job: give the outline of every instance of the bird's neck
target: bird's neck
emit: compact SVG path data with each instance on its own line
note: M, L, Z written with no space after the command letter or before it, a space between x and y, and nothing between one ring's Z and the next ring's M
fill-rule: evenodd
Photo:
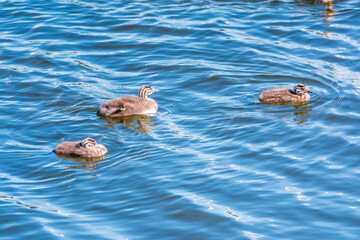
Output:
M289 93L293 94L298 95L300 94L297 94L295 90L293 89L288 89Z

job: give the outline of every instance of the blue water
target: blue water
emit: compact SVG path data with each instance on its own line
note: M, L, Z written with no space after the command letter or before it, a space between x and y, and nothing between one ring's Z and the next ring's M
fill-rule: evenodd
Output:
M213 0L175 1L77 1L73 0L25 1L0 2L0 142L0 239L239 239L244 240L291 239L360 239L360 40L360 3L356 0L335 1L333 6L298 0L217 1ZM144 83L161 90L150 96L158 102L159 110L155 117L131 117L120 120L105 119L96 113L101 102L128 94L135 94ZM89 136L107 146L109 152L105 158L93 160L60 158L51 151L62 141L77 141ZM300 82L306 84L314 93L309 103L300 106L259 104L258 96L265 89L291 87Z

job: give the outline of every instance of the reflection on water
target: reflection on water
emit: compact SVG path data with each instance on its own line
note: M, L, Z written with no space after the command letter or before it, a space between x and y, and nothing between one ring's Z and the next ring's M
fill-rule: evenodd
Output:
M57 154L56 153L57 157L65 159L63 160L65 161L69 161L67 160L71 159L75 165L68 165L65 167L70 168L80 168L85 170L86 171L91 172L95 171L95 167L100 163L105 162L100 160L102 160L106 158L106 155L100 157L92 158L71 157L65 155ZM83 163L81 164L79 166L79 163Z
M333 20L334 20L334 15L338 13L338 11L336 10L334 10L334 3L333 1L317 0L306 0L305 2L308 4L318 4L325 7L327 9L321 14L326 16L324 19L326 22L325 26L327 27L331 27L330 23L329 22ZM330 32L326 32L322 33L322 35L328 38L332 38L330 37L332 36Z
M327 22L326 27L331 27L330 21L334 20L334 18L333 16L339 12L335 10L333 10L334 3L333 5L332 1L331 3L327 3L326 6L325 17L326 15L325 20L330 23L328 23ZM324 32L323 35L328 38L331 38L332 36L330 32Z
M309 0L305 2L308 2L306 3L313 4L320 4L325 6L326 8L325 15L330 16L335 14L339 12L333 9L334 5L334 2L333 1L319 0ZM331 20L329 19L328 19L326 20Z
M328 21L329 21L333 20L333 16L339 12L333 9L334 5L331 1L331 3L327 3L326 5L326 9L325 13L326 17L325 19ZM330 26L329 24L328 26Z
M302 103L304 104L293 105L294 108L300 110L302 110L293 114L299 115L301 115L299 116L306 114L302 112L310 112L311 110L312 109L308 109L304 110L304 109L309 107L310 105L310 103Z
M307 122L310 117L309 113L313 110L310 108L309 107L309 103L306 103L306 104L294 106L295 109L298 109L302 111L298 111L294 112L294 114L296 117L294 120L298 123L296 124L301 124Z
M101 119L105 120L110 124L116 124L116 123L125 125L126 126L130 127L135 130L143 133L148 134L152 128L153 126L153 122L150 116L142 115L137 115L122 117L104 117L98 114L99 115ZM110 128L115 128L111 125L105 125Z
M311 105L307 102L297 103L265 103L259 102L261 103L256 103L260 105L277 106L291 106L296 109L302 109L310 106Z
M298 123L296 124L301 124L307 122L309 122L308 121L310 117L310 113L312 110L310 103L306 102L307 103L256 103L258 104L272 106L274 107L270 108L265 108L264 110L268 111L274 114L277 113L280 118L284 119L288 119L290 115L294 115L296 117L292 119ZM281 108L287 106L291 107L296 110L294 111L289 108L283 109L285 108Z

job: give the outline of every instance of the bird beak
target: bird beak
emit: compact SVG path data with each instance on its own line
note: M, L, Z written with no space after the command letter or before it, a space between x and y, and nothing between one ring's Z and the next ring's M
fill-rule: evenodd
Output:
M307 89L307 93L314 93L312 91L308 90Z
M161 90L157 89L154 89L155 91L153 92L157 92Z

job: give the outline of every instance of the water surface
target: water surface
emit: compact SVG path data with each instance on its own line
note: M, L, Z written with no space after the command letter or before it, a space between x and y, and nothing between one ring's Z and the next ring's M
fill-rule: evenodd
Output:
M305 239L358 239L360 223L360 127L360 63L359 2L354 0L336 1L332 7L309 1L292 0L278 1L265 0L249 1L97 1L92 2L63 0L31 1L2 1L0 11L0 95L1 127L0 134L0 235L2 239ZM151 96L159 103L159 111L155 117L136 116L124 119L110 119L99 116L96 111L101 102L128 94L136 94L142 84L149 84L161 90ZM107 157L94 160L59 158L52 151L60 141L76 141L90 136L108 147ZM265 89L291 87L300 82L306 84L314 93L309 103L298 106L258 104L258 96Z

